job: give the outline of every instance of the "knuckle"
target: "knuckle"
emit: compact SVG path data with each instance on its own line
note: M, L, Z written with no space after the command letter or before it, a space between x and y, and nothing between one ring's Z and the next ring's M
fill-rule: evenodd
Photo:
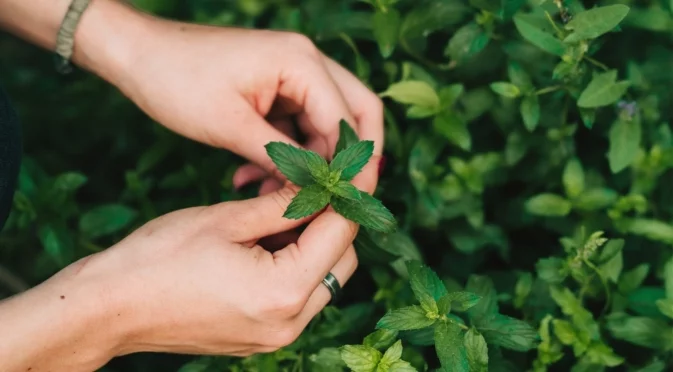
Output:
M271 333L266 341L267 345L275 351L288 346L295 342L301 334L302 330L300 328L290 324L289 324L275 330Z
M313 42L309 37L303 34L294 32L287 32L286 35L285 45L298 51L304 56L319 57L320 53L318 49Z
M381 98L380 98L374 93L370 91L365 99L367 103L367 107L368 107L373 111L379 112L383 113L384 109L384 104Z
M270 318L283 320L292 318L298 315L303 309L308 299L309 296L296 289L293 290L283 291L277 291L278 295L269 296L265 302L262 310L263 316Z

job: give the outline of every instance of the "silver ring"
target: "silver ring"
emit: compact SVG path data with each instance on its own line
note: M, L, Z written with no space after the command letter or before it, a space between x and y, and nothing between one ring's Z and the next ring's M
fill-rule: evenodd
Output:
M341 287L338 281L334 275L330 271L322 281L322 285L323 284L327 287L331 294L332 298L330 304L334 304L339 297L341 293Z

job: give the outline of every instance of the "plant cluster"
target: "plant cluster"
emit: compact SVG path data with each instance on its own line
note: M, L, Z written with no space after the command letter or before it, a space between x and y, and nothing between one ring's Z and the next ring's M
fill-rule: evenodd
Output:
M132 0L149 12L213 25L281 29L307 34L325 54L346 66L385 101L385 167L375 193L365 194L350 182L371 157L372 144L344 134L331 164L318 155L281 143L268 144L267 151L283 174L302 189L285 217L308 217L328 205L362 226L354 243L361 263L338 305L325 308L293 344L276 352L243 358L153 355L131 355L113 360L103 372L175 371L186 372L487 371L664 372L673 366L673 105L673 3L668 0L378 0L240 0L229 2L165 0ZM17 104L23 122L26 154L11 217L0 239L0 298L11 294L23 285L34 285L74 260L109 246L144 222L175 209L255 196L255 186L233 191L230 178L242 159L185 140L156 125L109 85L81 71L67 78L54 74L49 55L1 36L0 56L0 79Z

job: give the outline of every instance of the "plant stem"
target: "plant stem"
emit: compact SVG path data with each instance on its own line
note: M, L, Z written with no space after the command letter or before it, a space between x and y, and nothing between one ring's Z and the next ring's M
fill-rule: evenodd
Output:
M592 64L604 70L609 70L609 67L602 63L588 56L584 56L584 60L585 59Z
M564 86L559 85L555 85L555 86L546 87L536 91L535 94L536 95L540 95L553 92L558 90L562 88Z

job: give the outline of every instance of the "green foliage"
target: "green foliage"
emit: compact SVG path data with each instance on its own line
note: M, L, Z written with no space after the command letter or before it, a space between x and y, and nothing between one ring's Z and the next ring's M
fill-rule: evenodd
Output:
M350 184L371 148L353 132L343 132L335 150L343 157L329 164L323 157L280 144L266 146L281 172L302 190L286 217L309 216L328 204L362 226L354 243L361 263L338 307L326 307L294 344L276 352L244 358L152 355L128 355L112 361L103 371L321 371L593 371L662 372L673 363L673 202L670 184L673 168L672 48L673 2L643 1L346 0L242 0L233 2L133 0L149 12L213 25L280 29L306 33L324 53L348 68L385 102L385 166L375 194L362 193ZM0 78L16 104L23 123L26 155L10 220L0 236L0 264L33 286L74 260L112 245L142 223L175 209L254 196L256 187L233 190L230 176L243 161L228 153L193 143L155 125L115 89L82 71L65 78L53 73L50 55L2 35L1 44ZM0 297L12 294L13 287L0 281Z
M372 156L374 147L373 141L359 141L349 124L342 120L340 124L340 135L333 160L328 164L326 160L315 152L298 148L286 143L272 142L266 145L267 153L282 174L302 188L292 200L282 217L292 219L299 219L313 215L331 203L337 213L370 229L383 232L393 232L396 228L396 221L388 209L378 200L369 194L356 188L349 182L362 170Z

